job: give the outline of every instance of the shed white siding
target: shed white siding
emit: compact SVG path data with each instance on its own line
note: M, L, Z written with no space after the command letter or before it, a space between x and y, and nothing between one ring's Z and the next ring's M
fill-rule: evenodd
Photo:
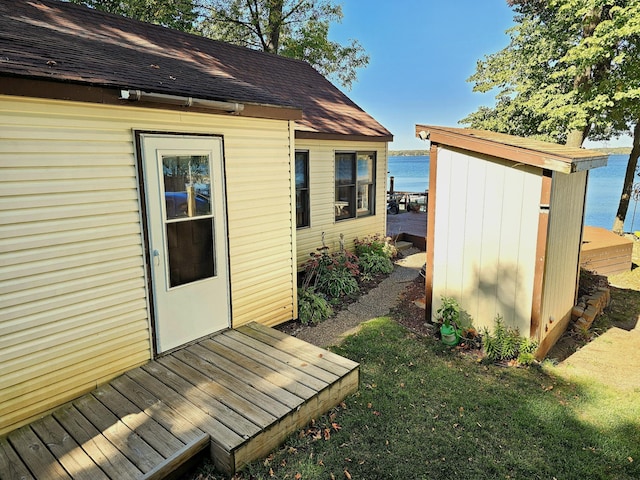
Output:
M351 252L354 248L354 240L369 235L379 234L384 236L386 232L386 192L388 161L387 142L365 142L318 140L305 140L296 140L296 150L305 150L309 152L310 227L299 228L296 233L297 253L297 262L299 267L309 259L309 255L322 245L322 235L324 231L326 245L334 251L339 249L340 242L340 234L344 234L345 246ZM335 219L335 152L355 152L376 152L376 166L375 215L337 221Z
M435 235L433 261L433 315L441 304L441 296L453 296L471 317L476 328L491 327L497 314L501 315L507 323L528 335L531 314L540 191L542 178L539 169L479 154L439 147L437 153L437 185L435 203Z
M270 326L294 317L294 235L292 219L290 142L293 134L289 122L215 115L86 104L0 96L0 434L12 429L43 412L92 389L123 372L150 360L152 353L133 129L224 135L233 327L255 320Z
M584 213L584 203L588 171L584 171L571 174L553 173L549 214L549 221L546 252L546 263L543 290L543 303L541 311L541 325L540 340L544 339L553 330L558 329L557 336L563 333L568 322L575 300L577 278Z

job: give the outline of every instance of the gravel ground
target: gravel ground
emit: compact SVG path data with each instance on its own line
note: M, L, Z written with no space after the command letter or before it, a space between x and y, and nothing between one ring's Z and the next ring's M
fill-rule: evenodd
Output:
M333 345L339 344L344 337L356 331L360 324L374 318L386 315L392 310L399 300L399 296L418 276L421 268L426 261L425 252L414 249L403 252L403 258L396 260L394 271L374 288L332 318L315 326L303 326L289 333L305 341L324 348Z

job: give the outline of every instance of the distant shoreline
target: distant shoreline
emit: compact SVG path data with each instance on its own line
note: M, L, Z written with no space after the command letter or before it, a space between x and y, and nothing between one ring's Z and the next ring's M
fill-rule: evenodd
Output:
M399 157L412 156L429 156L429 150L389 150L389 156ZM604 147L602 148L593 148L589 149L605 153L611 155L622 155L624 154L628 155L631 151L631 147L616 147L610 148Z

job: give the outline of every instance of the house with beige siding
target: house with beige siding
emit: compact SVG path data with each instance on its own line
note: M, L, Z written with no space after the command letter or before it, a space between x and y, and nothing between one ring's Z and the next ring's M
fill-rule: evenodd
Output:
M325 242L336 249L342 233L350 248L355 237L385 232L387 146L392 134L307 64L52 0L0 2L0 434L6 433L146 362L213 333L255 322L270 327L297 318L297 271L309 253Z
M474 327L492 329L497 315L501 316L506 325L539 342L538 356L543 357L567 328L576 301L588 171L607 164L607 155L597 152L487 131L416 124L416 136L430 140L430 184L427 226L427 246L426 293L428 318L435 315L444 297L454 297L473 321Z

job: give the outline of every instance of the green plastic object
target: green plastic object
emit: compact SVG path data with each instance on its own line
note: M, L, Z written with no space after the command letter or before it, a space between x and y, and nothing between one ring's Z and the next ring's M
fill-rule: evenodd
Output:
M453 346L457 345L459 341L459 336L455 328L451 325L446 325L442 324L440 328L441 338L442 342L446 345Z

